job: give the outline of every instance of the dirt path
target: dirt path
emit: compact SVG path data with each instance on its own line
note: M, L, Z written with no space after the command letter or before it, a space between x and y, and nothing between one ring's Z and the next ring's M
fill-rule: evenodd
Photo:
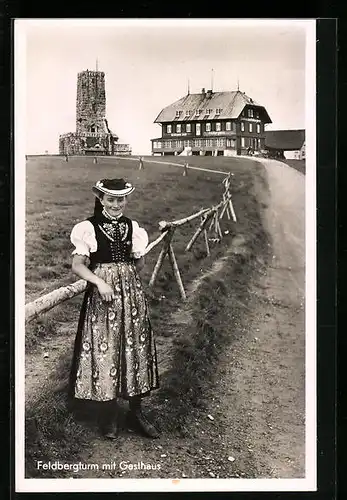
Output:
M123 432L116 443L95 439L81 460L84 464L98 464L99 470L85 470L72 475L77 478L106 477L128 477L194 478L211 477L219 478L242 477L296 478L304 477L305 423L304 378L305 358L304 285L305 280L304 259L304 227L305 179L303 175L280 162L264 160L269 179L270 191L265 223L273 239L273 255L272 262L260 277L252 283L250 297L244 306L246 319L242 332L224 352L219 364L215 387L206 396L209 411L196 410L192 415L189 434L182 439L164 432L159 440L153 441ZM129 470L126 464L135 464L141 467L141 462L152 469ZM109 464L106 470L102 470L103 464ZM233 312L231 307L230 318L232 322Z

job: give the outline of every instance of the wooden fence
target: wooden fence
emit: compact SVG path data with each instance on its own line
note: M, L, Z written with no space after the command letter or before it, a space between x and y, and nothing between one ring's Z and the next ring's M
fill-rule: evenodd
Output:
M210 255L209 240L209 233L214 233L213 241L220 241L224 236L220 226L220 220L225 216L230 220L237 222L230 191L231 177L230 172L222 182L224 188L221 202L217 205L199 211L182 219L169 222L167 221L159 221L160 236L148 245L145 250L144 255L148 254L153 248L160 244L162 245L159 255L151 276L149 284L150 289L154 287L156 280L165 258L167 254L182 300L186 300L186 294L183 285L173 246L173 240L174 234L177 228L193 220L200 218L200 222L196 230L187 245L185 251L190 251L200 235L203 235L205 243L207 255ZM43 313L48 311L67 300L72 298L80 294L85 291L87 285L86 281L81 279L67 286L61 287L25 305L25 321L30 322L37 318ZM184 171L184 175L187 175L188 165L186 165Z

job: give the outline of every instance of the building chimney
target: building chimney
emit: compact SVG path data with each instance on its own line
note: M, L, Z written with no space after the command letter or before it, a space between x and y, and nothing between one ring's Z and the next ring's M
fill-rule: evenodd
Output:
M206 96L208 99L212 97L212 90L207 90L207 92Z
M204 89L203 87L201 92L204 98L206 97L206 93L205 88Z

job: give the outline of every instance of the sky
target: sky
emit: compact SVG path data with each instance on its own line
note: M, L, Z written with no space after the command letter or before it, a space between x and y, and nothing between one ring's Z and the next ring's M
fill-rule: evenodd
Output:
M202 87L210 88L213 68L213 91L236 90L239 81L239 88L266 108L273 122L267 130L305 128L305 42L307 21L241 20L117 20L113 21L89 20L19 20L16 29L25 42L25 54L21 50L14 60L21 72L21 78L16 78L15 84L25 91L25 117L19 117L25 120L26 154L58 153L59 134L75 131L77 73L87 69L95 69L98 58L98 69L105 72L106 92L106 113L111 130L119 136L119 142L130 143L134 154L151 154L151 139L161 136L161 127L153 122L163 108L187 94L189 80L191 94L201 92Z

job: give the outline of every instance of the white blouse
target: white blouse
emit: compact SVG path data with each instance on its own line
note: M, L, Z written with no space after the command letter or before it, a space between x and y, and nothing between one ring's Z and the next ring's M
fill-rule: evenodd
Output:
M75 225L71 232L70 239L75 248L71 255L76 254L90 256L90 253L97 251L97 244L95 232L93 224L90 221L86 220ZM134 258L137 259L143 256L149 241L148 235L145 229L141 228L136 221L132 221L133 232L132 237L132 253Z

